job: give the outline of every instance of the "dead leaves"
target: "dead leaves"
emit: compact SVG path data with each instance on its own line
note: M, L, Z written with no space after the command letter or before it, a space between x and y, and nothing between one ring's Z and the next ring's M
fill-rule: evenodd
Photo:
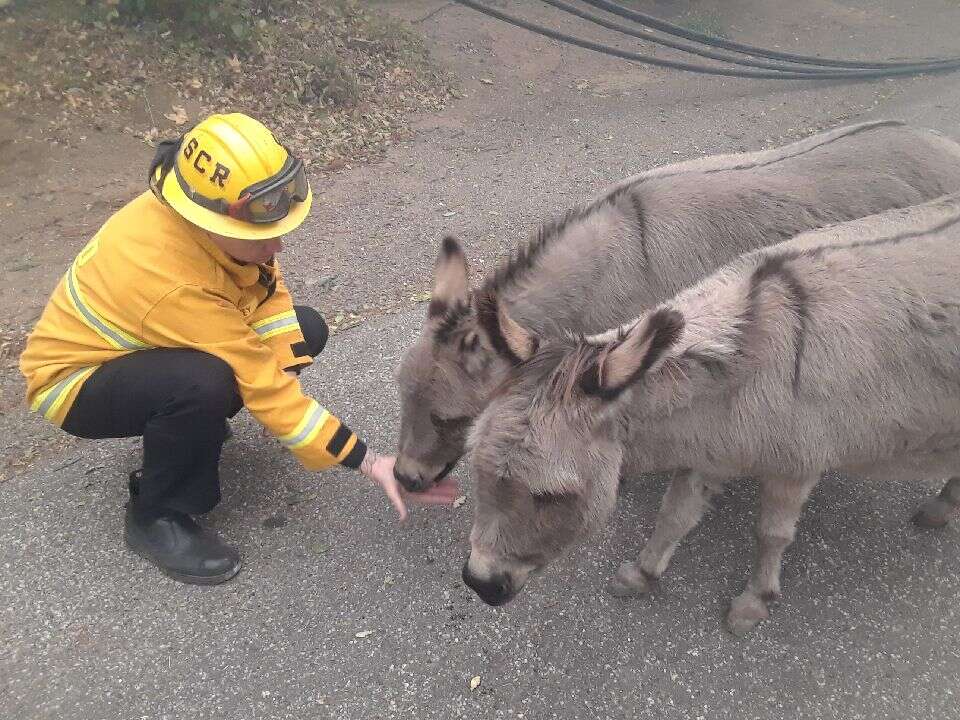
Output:
M363 318L355 313L349 312L347 313L338 313L329 325L329 329L331 333L335 333L343 331L359 325L363 322Z
M134 136L141 139L146 144L151 147L155 146L160 134L158 128L152 127L144 131L135 130L135 129L129 126L124 126L123 132Z
M480 676L474 676L469 683L470 690L473 691L477 690L481 686L482 681Z
M164 117L171 121L174 124L179 127L187 123L188 119L188 115L184 107L176 105L172 105L172 112L164 114Z
M358 161L379 159L390 146L407 138L410 114L440 110L452 96L447 78L432 67L420 37L382 14L346 0L332 0L322 3L297 3L290 13L275 16L276 32L264 33L248 55L204 53L187 43L181 45L175 33L84 22L21 11L15 27L0 25L0 46L14 61L17 77L0 80L0 104L29 113L52 101L60 104L59 128L100 122L103 115L117 116L112 125L133 127L129 132L153 145L159 136L213 112L241 111L263 120L285 144L311 164L311 172L338 172ZM318 73L338 73L356 79L356 98L346 106L334 106L321 94L307 100L305 90ZM172 105L143 119L144 98L163 98ZM330 58L329 67L320 68L311 58Z

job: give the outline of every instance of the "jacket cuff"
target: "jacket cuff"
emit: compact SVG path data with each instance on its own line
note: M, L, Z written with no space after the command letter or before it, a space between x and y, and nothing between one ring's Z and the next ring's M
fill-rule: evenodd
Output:
M357 437L356 442L353 447L343 460L340 461L340 464L345 467L356 470L359 468L367 453L367 445Z

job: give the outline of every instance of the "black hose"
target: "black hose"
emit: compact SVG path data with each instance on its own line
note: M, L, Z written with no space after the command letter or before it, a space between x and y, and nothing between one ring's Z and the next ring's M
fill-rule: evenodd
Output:
M626 27L613 21L580 9L562 0L541 0L546 4L606 28L647 41L700 56L733 64L781 71L785 71L815 75L831 71L826 69L782 64L747 58L739 55L711 51L699 46L659 36L646 30Z
M582 0L587 4L666 33L712 46L732 50L750 55L798 63L831 67L842 67L860 69L873 69L902 68L956 63L960 58L933 58L929 60L891 61L880 61L870 62L834 59L784 53L726 40L687 29L630 9L608 0Z
M454 0L460 4L492 17L543 36L608 55L651 65L710 75L762 79L835 80L859 80L918 74L925 72L942 72L960 68L960 60L946 61L928 66L893 67L883 70L850 70L826 71L816 74L759 70L755 71L712 67L662 59L627 51L575 37L522 19L472 0Z

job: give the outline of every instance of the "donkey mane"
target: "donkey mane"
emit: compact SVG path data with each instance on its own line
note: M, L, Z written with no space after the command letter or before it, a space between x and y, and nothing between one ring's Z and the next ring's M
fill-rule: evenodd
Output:
M486 279L481 287L483 294L495 295L510 287L514 287L535 266L538 259L552 243L559 239L570 224L584 220L605 206L617 204L624 196L629 195L640 185L651 180L660 180L673 176L699 173L706 174L750 169L772 165L818 150L834 142L865 132L887 127L906 125L900 120L879 120L839 129L822 137L811 138L811 144L788 153L775 155L762 161L752 158L745 162L715 167L702 166L700 161L685 163L671 171L663 172L671 167L659 168L633 177L591 202L569 210L559 218L545 221L540 225L526 245L510 255L506 263L497 269ZM642 221L642 208L634 207L634 211Z
M547 247L560 238L569 225L585 218L595 211L594 205L572 208L558 219L552 219L541 223L529 241L510 255L505 264L495 270L484 282L479 291L479 295L498 295L505 289L516 285L534 266Z

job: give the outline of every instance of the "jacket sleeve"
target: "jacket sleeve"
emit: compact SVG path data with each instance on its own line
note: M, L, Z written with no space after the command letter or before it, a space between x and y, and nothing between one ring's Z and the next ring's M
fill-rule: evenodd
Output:
M243 317L231 302L197 286L188 285L177 288L157 303L142 321L142 338L149 344L160 347L182 347L196 349L221 358L233 369L241 398L251 414L287 447L308 470L319 470L338 464L357 469L366 454L366 445L344 424L315 400L303 394L298 379L283 372L272 351L246 323Z
M286 287L278 265L275 265L276 281L275 290L257 310L247 318L247 322L264 344L272 350L281 368L285 370L303 367L312 363L301 327L298 322L289 291Z

